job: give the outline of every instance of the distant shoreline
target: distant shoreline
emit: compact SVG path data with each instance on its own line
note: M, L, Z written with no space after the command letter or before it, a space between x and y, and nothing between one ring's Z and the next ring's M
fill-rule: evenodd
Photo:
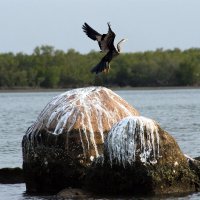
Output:
M75 88L51 88L53 89L49 88L11 88L13 89L5 88L0 88L0 93L24 93L45 92L64 92L69 90L79 88L77 87ZM156 87L106 87L113 90L167 90L184 89L200 89L200 87L198 86L174 86L168 87L170 86L165 86L161 87L160 86ZM103 86L101 87L105 87L107 86Z

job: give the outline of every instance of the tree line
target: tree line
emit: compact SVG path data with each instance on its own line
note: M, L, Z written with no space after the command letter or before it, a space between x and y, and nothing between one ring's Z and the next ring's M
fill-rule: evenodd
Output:
M142 87L155 86L200 86L200 48L193 48L182 51L179 49L168 50L158 49L155 51L151 51L132 53L123 53L111 62L111 69L109 74L102 73L97 75L90 73L90 69L98 63L104 54L93 51L87 54L82 54L72 49L70 49L66 52L54 49L54 47L46 45L35 48L32 54L16 53L0 53L0 88L67 88L88 86L92 85L115 86L124 87L122 86Z

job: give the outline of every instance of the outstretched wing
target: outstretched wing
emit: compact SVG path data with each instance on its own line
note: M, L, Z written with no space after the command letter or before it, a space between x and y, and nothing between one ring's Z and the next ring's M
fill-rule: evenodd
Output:
M96 40L98 41L97 37L98 38L102 37L102 35L100 34L92 28L86 23L84 23L84 25L82 27L83 31L85 32L88 37L95 41Z
M107 52L114 47L114 42L115 34L111 29L109 22L108 25L108 33L106 34L102 34L102 35L89 26L87 23L84 23L83 27L82 25L83 30L89 38L90 38L95 41L95 39L98 43L100 48L103 52Z

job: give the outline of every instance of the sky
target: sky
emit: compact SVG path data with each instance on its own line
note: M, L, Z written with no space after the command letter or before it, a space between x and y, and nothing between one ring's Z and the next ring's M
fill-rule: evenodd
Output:
M107 22L110 22L113 30L116 34L115 45L121 38L125 38L129 40L123 45L123 52L153 51L158 48L169 49L179 48L182 50L190 48L200 48L200 0L109 0L0 0L0 53L11 52L17 53L20 52L31 54L36 46L49 45L53 46L57 49L66 51L72 48L82 53L87 53L93 50L99 51L98 45L84 34L81 27L85 21L100 33L107 33Z

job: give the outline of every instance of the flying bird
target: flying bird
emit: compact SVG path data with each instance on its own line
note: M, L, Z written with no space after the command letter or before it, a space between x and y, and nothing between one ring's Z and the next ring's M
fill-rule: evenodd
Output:
M126 39L122 39L117 45L117 48L115 48L114 43L115 36L116 36L114 32L112 31L110 23L106 23L108 24L108 30L107 34L101 34L96 31L92 28L86 23L84 23L84 24L82 27L83 31L85 32L88 37L95 41L97 41L100 48L101 52L105 52L106 54L96 66L91 69L91 72L97 74L101 72L105 72L108 73L110 68L110 63L112 59L120 54L121 50L121 46L122 42L126 41Z

